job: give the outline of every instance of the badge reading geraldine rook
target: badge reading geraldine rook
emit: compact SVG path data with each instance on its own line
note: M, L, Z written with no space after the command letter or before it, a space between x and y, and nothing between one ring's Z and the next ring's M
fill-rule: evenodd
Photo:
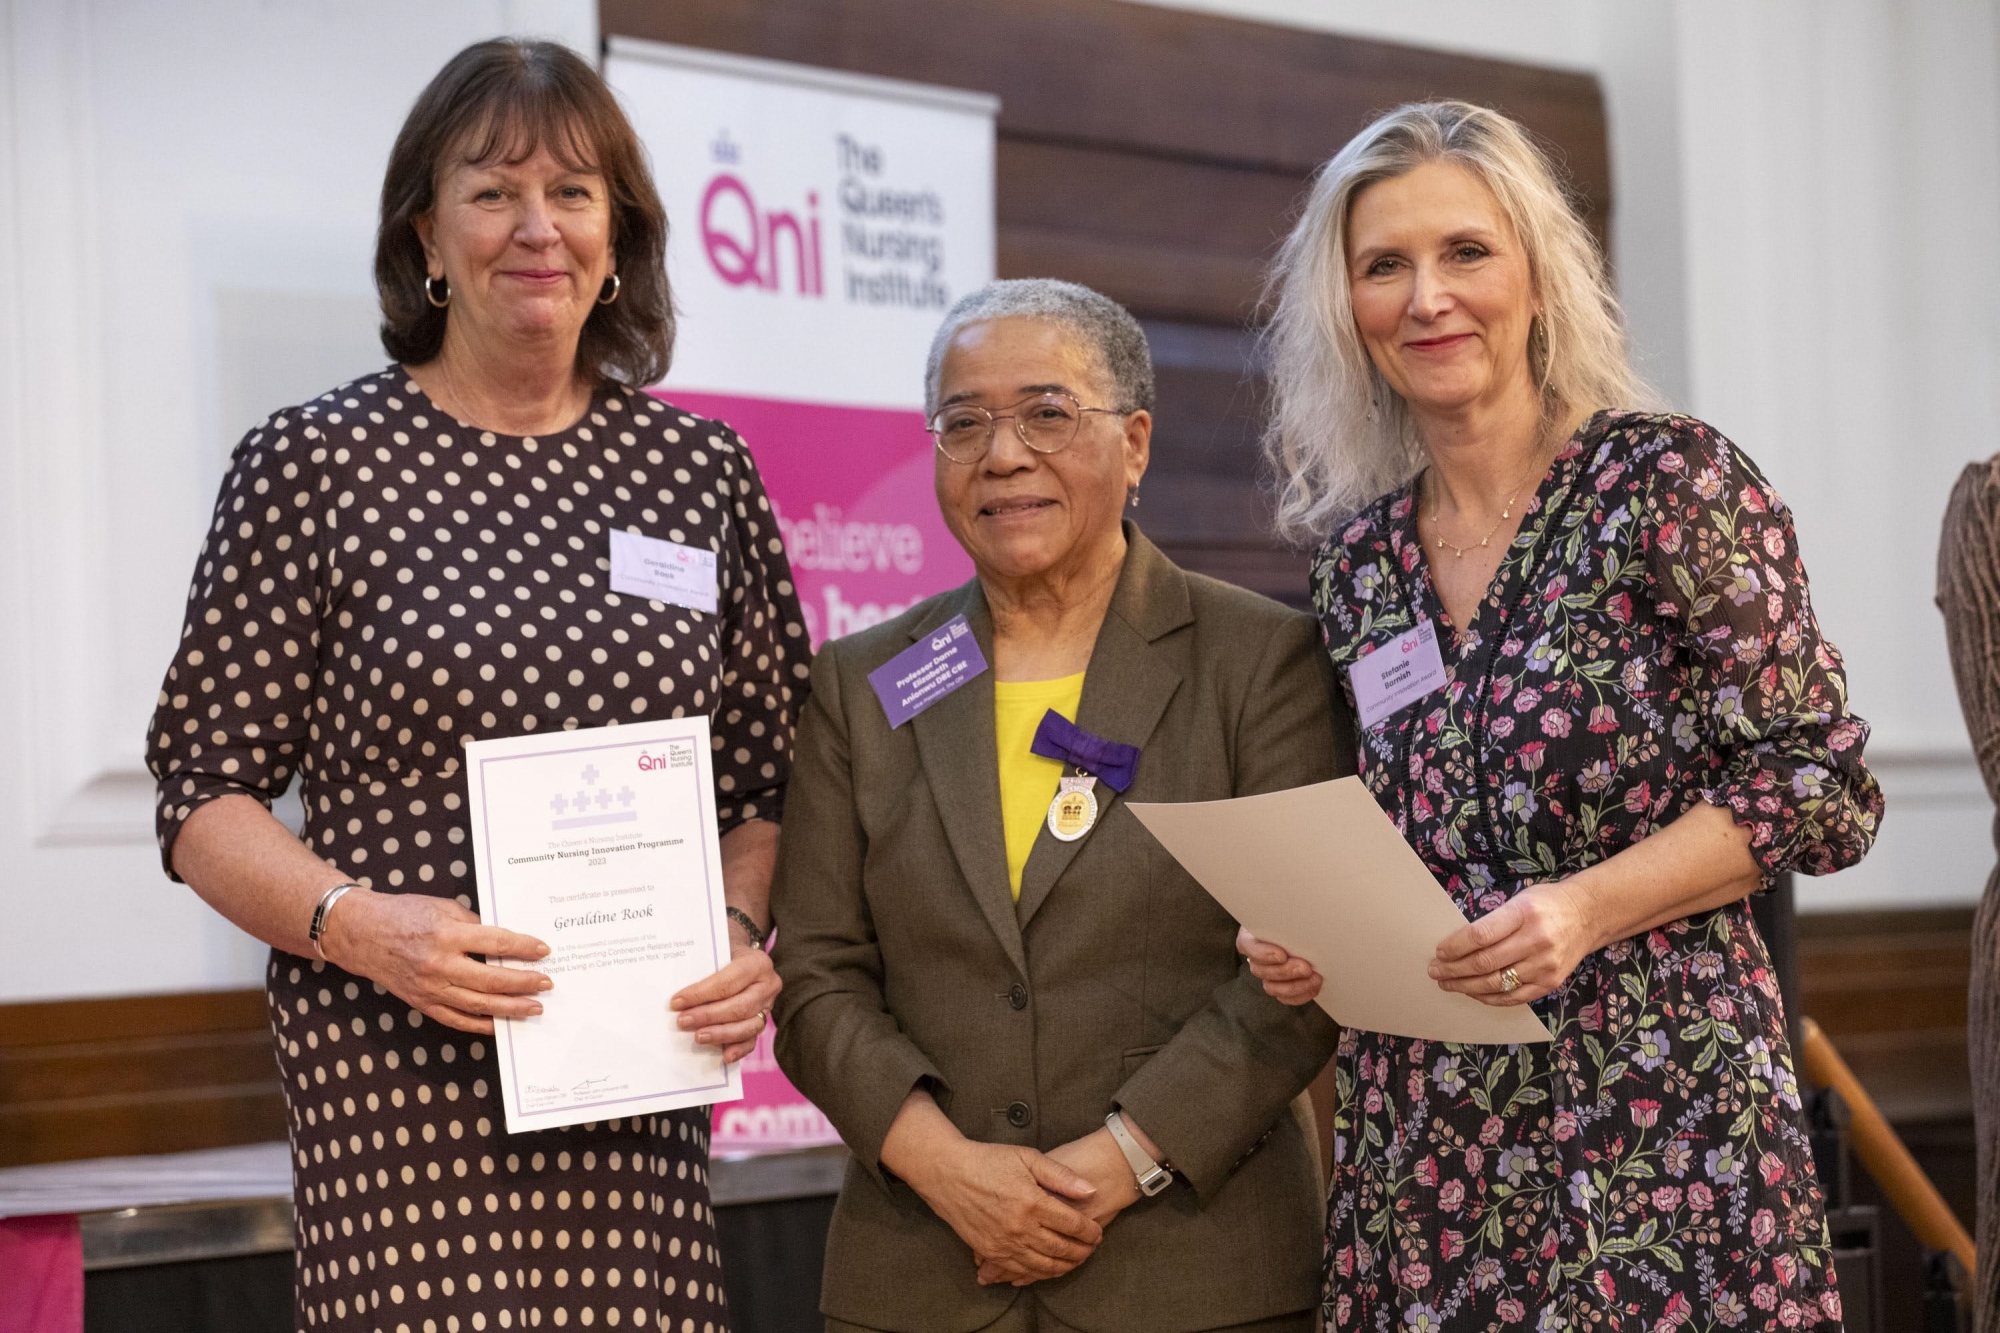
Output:
M965 616L961 614L921 637L919 641L867 675L882 705L893 731L985 671L988 665Z

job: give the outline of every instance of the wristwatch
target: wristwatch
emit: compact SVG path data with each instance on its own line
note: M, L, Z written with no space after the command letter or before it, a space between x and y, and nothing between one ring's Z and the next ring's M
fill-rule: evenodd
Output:
M1175 1176L1170 1167L1151 1158L1132 1135L1126 1126L1121 1113L1115 1110L1106 1117L1106 1125L1134 1173L1141 1194L1149 1198L1158 1195L1174 1182Z

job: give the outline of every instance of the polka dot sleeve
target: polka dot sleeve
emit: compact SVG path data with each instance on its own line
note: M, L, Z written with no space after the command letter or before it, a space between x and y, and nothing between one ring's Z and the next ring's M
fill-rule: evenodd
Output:
M719 826L723 833L753 818L782 822L784 788L791 769L791 737L809 684L810 643L776 520L751 453L727 427L718 426L714 442L724 450L720 482L729 511L735 549L725 557L736 573L727 590L727 642L721 693L712 721Z
M219 796L245 793L268 805L288 787L304 749L320 633L322 554L319 494L325 485L318 430L283 411L246 435L236 450L194 573L180 644L162 685L149 735L146 760L158 784L156 831L164 865L171 878L173 843L191 812Z

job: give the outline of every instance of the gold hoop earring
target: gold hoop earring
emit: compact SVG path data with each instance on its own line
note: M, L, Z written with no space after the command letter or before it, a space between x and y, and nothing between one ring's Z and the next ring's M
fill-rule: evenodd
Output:
M424 281L424 293L429 304L440 309L447 307L450 300L450 291L448 279L427 276ZM434 284L442 287L444 292L442 299L437 295Z
M597 301L598 305L608 305L614 302L619 295L622 285L620 277L614 273L608 277L609 289L609 295L601 293Z

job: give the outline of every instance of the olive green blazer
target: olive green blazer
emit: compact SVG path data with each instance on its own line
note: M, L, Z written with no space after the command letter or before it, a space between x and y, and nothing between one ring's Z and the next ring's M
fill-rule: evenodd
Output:
M990 670L893 731L866 674L962 612L991 662L992 619L977 580L819 651L798 738L772 900L783 992L777 1006L776 1057L793 1082L829 1116L854 1154L828 1236L821 1311L837 1320L900 1333L967 1333L997 1319L1020 1294L1012 1286L978 1287L972 1253L914 1192L879 1165L882 1142L907 1093L923 1084L968 1138L1049 1149L1098 1129L1118 1106L1159 1145L1182 1179L1113 1220L1097 1253L1071 1273L1035 1287L1048 1311L1076 1329L1176 1333L1279 1316L1317 1304L1324 1209L1311 1149L1287 1106L1329 1060L1339 1030L1316 1006L1289 1008L1267 997L1233 950L1236 922L1142 829L1125 802L1213 800L1305 785L1353 771L1352 728L1311 618L1241 589L1180 570L1128 523L1129 552L1090 661L1077 722L1089 732L1142 749L1135 784L1120 796L1099 783L1100 820L1083 839L1066 844L1041 831L1014 902L1005 866Z

